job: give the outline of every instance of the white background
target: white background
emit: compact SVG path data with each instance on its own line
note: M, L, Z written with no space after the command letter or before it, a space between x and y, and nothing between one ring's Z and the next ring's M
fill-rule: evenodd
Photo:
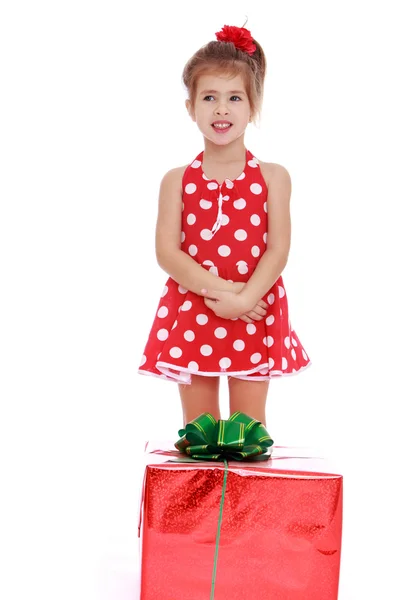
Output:
M204 148L201 134L186 113L181 75L186 60L225 24L245 25L266 50L268 69L261 125L248 127L244 143L261 160L283 164L292 176L292 248L284 276L293 324L314 365L301 375L271 381L267 410L268 428L276 444L319 448L344 476L344 523L340 600L407 599L406 575L407 497L402 487L406 469L404 408L408 397L405 374L407 351L405 206L407 202L406 27L402 16L403 2L323 1L170 3L163 5L125 1L15 2L3 2L0 12L1 192L0 238L1 450L1 596L6 599L136 600L138 572L137 522L143 448L145 439L176 439L183 418L176 384L136 374L166 275L155 263L154 232L160 179L168 169L188 163ZM221 413L228 418L226 390L223 386Z

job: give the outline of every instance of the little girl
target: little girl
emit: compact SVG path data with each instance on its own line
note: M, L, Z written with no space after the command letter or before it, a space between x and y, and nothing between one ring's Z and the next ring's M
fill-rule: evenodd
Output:
M267 61L262 48L247 29L225 25L216 35L217 41L211 41L193 55L184 67L183 78L188 94L185 107L203 135L204 149L187 165L169 170L161 180L156 236L156 254L158 263L169 276L162 294L139 368L140 374L157 376L178 383L183 412L184 425L204 412L210 412L217 420L221 418L218 398L220 375L228 375L230 413L242 411L266 425L265 408L269 382L272 377L297 373L309 365L310 360L290 322L287 299L281 274L288 260L291 233L290 212L291 180L287 170L281 164L262 162L243 144L246 126L260 114Z

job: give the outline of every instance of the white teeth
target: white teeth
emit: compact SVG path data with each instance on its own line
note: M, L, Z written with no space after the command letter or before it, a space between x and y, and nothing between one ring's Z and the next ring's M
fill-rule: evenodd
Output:
M218 128L222 128L224 129L230 127L230 124L213 124L214 127Z

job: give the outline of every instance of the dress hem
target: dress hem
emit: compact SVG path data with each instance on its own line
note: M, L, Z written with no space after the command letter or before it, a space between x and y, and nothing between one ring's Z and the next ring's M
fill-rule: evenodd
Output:
M166 366L173 369L177 369L180 373L169 373L167 369L163 369L162 374L157 374L151 371L144 370L139 368L138 370L138 374L155 377L176 383L180 383L191 384L191 375L212 376L220 376L225 375L244 380L255 381L266 381L276 377L284 377L298 374L312 365L312 361L296 370L286 373L281 370L272 370L269 375L259 376L249 376L250 374L260 370L259 367L248 371L238 371L232 372L224 370L225 371L211 372L193 371L184 367L180 367L166 363L161 364L162 367ZM181 373L185 373L186 377L181 376Z

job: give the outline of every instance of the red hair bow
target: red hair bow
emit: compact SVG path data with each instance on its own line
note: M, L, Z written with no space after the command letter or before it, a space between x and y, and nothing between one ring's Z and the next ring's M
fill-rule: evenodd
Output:
M224 25L221 31L216 32L216 37L218 41L228 42L232 42L236 48L248 53L251 56L256 50L256 46L253 42L253 39L249 30L243 27L240 27Z

